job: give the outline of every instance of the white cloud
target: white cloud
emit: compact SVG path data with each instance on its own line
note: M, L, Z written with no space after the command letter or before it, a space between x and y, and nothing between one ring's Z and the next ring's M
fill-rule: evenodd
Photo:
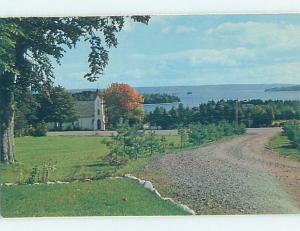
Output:
M162 25L161 32L164 33L168 33L172 32L177 33L186 33L197 32L197 29L193 27L189 26L180 25L176 26L164 25L163 27Z
M243 62L253 60L257 57L254 51L250 49L240 47L238 48L233 48L217 50L218 49L196 49L167 53L155 55L135 54L131 55L131 58L139 60L147 60L151 62L155 61L161 63L169 64L178 62L182 63L186 62L191 65L195 66L209 64L219 65L226 66L236 66Z
M207 64L215 64L229 66L234 66L239 65L242 61L246 61L253 60L255 57L255 52L252 50L244 48L234 48L232 49L224 49L220 50L212 49L201 49L189 51L187 54L190 61L192 65Z
M171 27L167 26L163 27L162 26L161 32L163 33L167 33L171 32Z
M178 26L177 26L175 30L177 34L178 33L184 33L195 32L197 31L196 28L188 26L180 25Z
M206 31L205 35L217 39L221 39L229 41L234 44L235 43L241 45L258 45L271 47L286 48L299 48L300 46L299 40L300 36L300 26L296 25L280 23L264 23L248 21L249 22L241 22L237 23L229 22L223 23L214 28L210 29Z

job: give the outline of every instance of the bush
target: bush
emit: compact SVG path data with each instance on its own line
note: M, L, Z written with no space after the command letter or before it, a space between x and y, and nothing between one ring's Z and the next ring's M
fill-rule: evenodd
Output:
M36 123L31 129L30 128L29 135L34 136L46 136L48 130L47 129L46 123L44 122L38 122L40 123Z
M297 149L300 149L300 126L298 122L296 121L291 121L286 123L285 123L283 127L284 133Z
M121 122L117 126L117 135L112 135L111 140L104 140L103 143L108 147L109 151L108 155L103 159L111 165L118 167L118 168L127 163L128 159L138 159L139 156L148 155L152 155L158 153L164 153L167 145L165 137L159 137L152 131L146 134L144 130L140 130L138 125L129 126L128 122Z
M208 142L215 141L221 138L226 136L230 136L236 134L241 134L245 133L246 130L245 125L236 126L230 123L226 122L221 122L217 124L210 124L206 125L201 123L190 125L188 135L188 139L190 143L198 145L201 144Z
M29 178L28 178L26 182L27 184L31 184L38 183L39 181L40 173L40 169L37 167L33 167Z

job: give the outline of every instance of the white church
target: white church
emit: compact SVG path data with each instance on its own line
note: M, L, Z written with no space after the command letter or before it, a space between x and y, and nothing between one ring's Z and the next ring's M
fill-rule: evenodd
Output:
M105 130L106 128L105 107L103 98L98 94L97 95L94 101L75 101L75 109L78 117L77 121L70 123L72 122L67 122L62 124L62 130L87 130L92 131ZM56 127L54 123L48 123L48 130L52 130Z

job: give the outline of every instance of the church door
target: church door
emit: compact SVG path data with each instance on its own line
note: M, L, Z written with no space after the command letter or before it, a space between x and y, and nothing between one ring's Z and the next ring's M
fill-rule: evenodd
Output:
M100 130L101 130L101 122L98 118L97 123L97 129Z

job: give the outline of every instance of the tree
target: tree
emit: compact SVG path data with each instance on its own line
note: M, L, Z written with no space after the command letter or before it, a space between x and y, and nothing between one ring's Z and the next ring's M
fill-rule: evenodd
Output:
M142 121L144 112L143 107L143 96L140 94L133 88L127 84L121 83L114 83L106 89L104 93L103 93L108 112L108 119L110 124L115 127L118 122L122 119L124 120L128 120L129 124L134 124L138 123Z
M21 92L20 95L17 91L15 94L15 99L16 103L15 104L16 108L15 109L14 128L15 136L20 136L29 135L31 131L32 128L39 122L40 122L37 117L37 111L40 106L36 98L32 94L29 89L27 92Z
M75 102L73 97L72 94L67 92L63 87L59 86L50 90L50 94L48 98L44 96L36 96L41 99L39 100L41 106L39 112L38 110L38 114L40 121L52 122L56 123L57 129L62 129L62 124L65 122L74 122L77 118L76 112L75 109Z
M60 18L56 17L48 18L6 18L0 19L0 125L0 162L9 164L15 162L14 149L14 125L15 103L15 93L16 89L21 89L21 93L30 87L33 92L48 91L53 82L54 77L52 60L54 59L59 64L67 48L74 48L80 41L89 42L91 50L88 59L90 71L84 77L90 81L94 81L102 75L109 59L108 52L109 48L117 46L118 42L116 34L122 30L125 21L124 17L114 17L70 17ZM130 17L133 21L141 22L147 24L149 20L149 16L134 16Z

